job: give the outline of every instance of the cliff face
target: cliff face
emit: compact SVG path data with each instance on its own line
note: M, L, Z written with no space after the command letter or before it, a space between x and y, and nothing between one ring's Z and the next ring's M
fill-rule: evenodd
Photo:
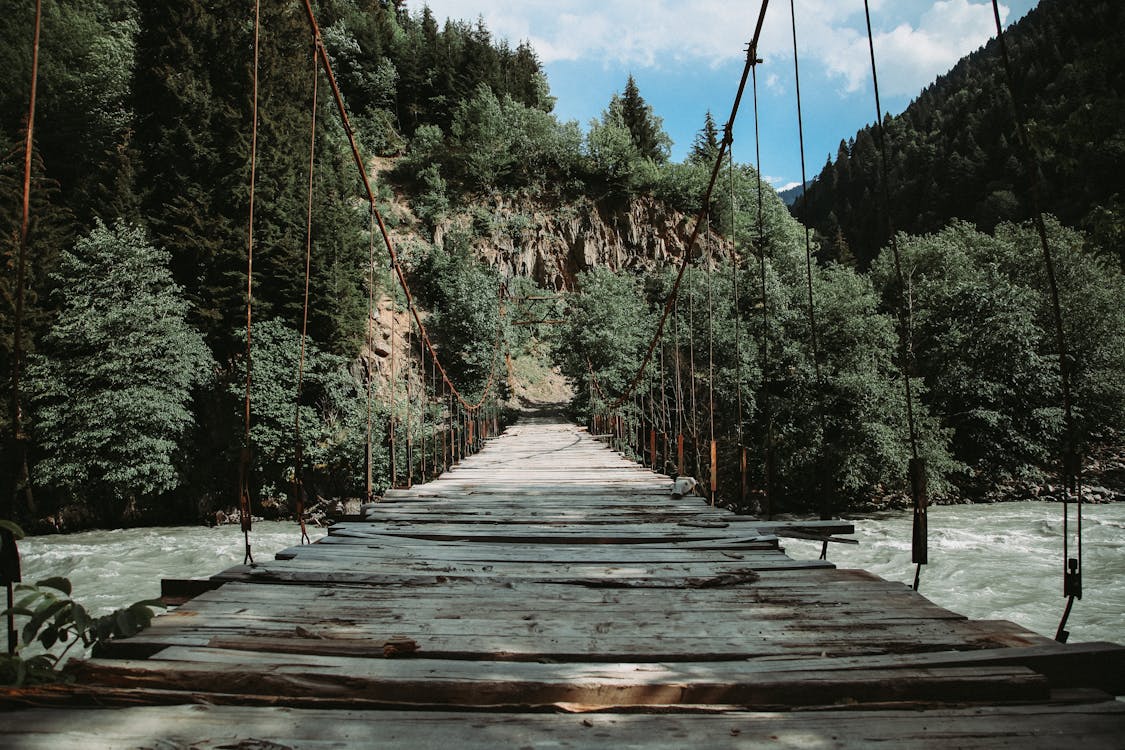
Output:
M577 274L598 267L641 271L679 262L688 245L695 217L685 215L652 198L644 197L612 204L583 199L569 204L548 207L544 205L497 196L489 203L443 221L434 231L434 244L443 245L453 231L466 231L475 236L473 246L479 257L506 277L521 276L530 277L543 287L558 290L573 290ZM718 254L725 254L717 234L701 234L695 251L698 255L710 237Z

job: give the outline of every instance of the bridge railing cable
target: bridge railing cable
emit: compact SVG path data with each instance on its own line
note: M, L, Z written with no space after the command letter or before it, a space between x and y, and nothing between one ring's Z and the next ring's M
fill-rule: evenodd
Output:
M1081 471L1082 463L1077 444L1078 437L1073 413L1072 364L1066 336L1055 265L1042 209L1040 165L1036 150L1028 134L1023 101L1017 86L1006 44L997 0L992 2L999 52L1012 105L1017 145L1022 153L1032 207L1033 221L1039 238L1048 285L1054 331L1059 359L1059 372L1064 421L1061 450L1062 456L1061 466L1064 486L1063 499L1063 592L1067 602L1056 633L1056 641L1064 642L1068 639L1067 622L1075 600L1082 598L1082 502ZM1071 494L1076 500L1076 525L1073 531L1069 528ZM1075 557L1069 556L1072 533L1075 540Z
M757 48L769 0L763 0L731 112L724 129L724 133L693 228L671 290L666 298L656 330L649 343L638 369L615 402L610 405L611 409L617 409L631 397L644 376L658 344L661 340L670 315L683 282L684 276L691 263L697 243L709 211L713 193L727 153L733 140L733 127L753 64L757 57Z
M427 348L450 392L464 410L474 413L482 407L493 393L496 380L496 361L503 327L498 325L489 377L478 399L473 401L456 386L448 371L442 362L423 322L398 255L377 205L376 197L341 93L331 65L320 28L310 0L305 0L306 15L315 38L317 52L327 79L330 85L343 128L348 139L354 160L390 261L391 270L405 298L406 306L418 330L422 345Z
M245 543L244 564L253 562L249 533L252 527L250 480L251 472L251 407L252 361L253 259L254 244L256 168L258 125L260 41L260 0L255 0L253 30L252 107L249 189L249 210L247 236L246 312L246 337L245 358L246 364L244 406L244 441L240 452L239 471L239 515Z
M908 288L893 220L886 133L884 129L873 35L868 0L864 0L864 7L871 66L876 117L874 129L879 146L880 166L880 194L899 292L899 365L904 385L904 398L911 457L908 464L908 474L913 506L912 539L912 562L916 564L913 589L918 591L921 566L928 563L928 503L926 491L926 465L918 450L919 439L915 416L911 378L913 373L913 317Z
M714 351L715 299L712 274L714 262L710 234L712 201L721 171L729 164L732 214L734 210L734 168L731 153L734 126L752 72L759 61L758 48L769 0L762 1L734 99L692 229L670 289L665 297L655 330L648 342L639 364L620 392L611 397L605 393L588 361L590 381L592 424L612 435L611 440L619 449L631 451L642 460L647 452L653 467L660 467L657 445L658 434L664 434L666 462L671 463L672 446L667 434L675 423L675 470L678 475L690 473L698 478L702 473L703 461L695 359L695 286L689 276L701 235L707 238L706 252L702 252L706 287L708 351L707 364L707 441L709 464L709 497L715 502L719 484L718 468L719 462L715 422L715 355ZM673 389L674 415L668 415L665 379L665 338L670 317L673 321L674 382ZM741 487L746 488L746 462L742 434L741 352L735 351L738 361L738 462L742 469ZM686 280L688 289L687 312L687 363L683 362L679 300ZM685 462L685 431L689 431L693 460L690 468ZM660 346L658 381L648 372ZM732 217L732 264L737 264L734 240L737 228ZM737 279L735 275L733 307L737 310ZM649 399L646 428L645 390ZM684 409L691 409L685 418Z

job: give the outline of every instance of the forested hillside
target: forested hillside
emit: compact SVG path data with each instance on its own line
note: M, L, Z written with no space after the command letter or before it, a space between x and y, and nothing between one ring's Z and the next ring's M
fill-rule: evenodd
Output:
M1125 176L1125 52L1120 39L1125 23L1125 6L1113 0L1045 0L1004 34L1014 68L1016 90L1028 113L1030 137L1041 161L1043 208L1066 224L1086 229L1095 245L1104 247L1125 265ZM1017 156L1012 106L996 40L992 41L929 85L899 116L885 118L894 226L899 230L915 234L937 231L954 219L967 220L988 233L1000 222L1027 219L1031 213L1028 197L1029 167ZM879 149L874 128L869 126L842 143L793 209L796 216L818 229L825 258L852 256L865 268L888 239L884 217L870 208L879 196Z
M13 436L11 382L24 136L30 90L34 1L21 0L6 10L0 50L0 176L4 268L0 366L4 371L4 502L19 497L9 516L44 516L66 506L90 509L105 523L126 513L188 518L232 503L240 439L250 181L252 17L220 2L135 3L130 0L45 0L43 12L23 318L20 407L26 431ZM259 372L254 392L255 494L277 500L293 473L292 436L298 343L302 312L313 57L303 3L263 3L255 203L255 367ZM448 128L458 103L480 89L542 113L550 108L545 81L531 49L494 42L484 24L437 23L428 11L411 13L399 2L327 0L317 4L325 42L365 149L370 153L398 153L419 128ZM357 497L362 489L364 388L352 373L366 351L368 216L347 142L322 72L317 103L307 376L300 405L317 493ZM387 483L385 397L377 415L376 480ZM374 294L395 296L379 260ZM379 195L389 201L392 189L381 182ZM483 384L463 381L467 394Z
M32 0L17 0L0 35L0 216L4 273L0 281L0 366L5 371L1 516L63 526L199 519L237 503L245 375L252 364L250 467L254 508L291 513L300 476L313 502L363 496L368 392L373 391L371 462L377 490L417 476L450 414L387 262L326 76L315 71L303 2L263 3L254 212L252 363L247 361L247 252L250 221L253 23L224 3L45 0L20 347L14 345L25 124L30 89ZM384 220L444 365L470 400L507 378L495 378L510 353L514 380L561 368L575 390L574 416L588 418L626 387L645 352L701 208L708 209L674 313L641 387L666 436L686 435L691 473L706 476L710 433L721 444L719 501L737 502L738 450L747 446L753 497L771 496L771 512L809 510L829 484L836 512L902 493L908 451L897 340L904 296L885 254L875 258L882 232L872 207L872 134L858 135L834 184L858 194L830 196L826 176L809 189L808 203L841 226L816 224L833 242L807 270L804 229L750 164L724 164L723 188L701 205L719 147L720 128L706 111L687 159L673 163L661 120L630 75L591 123L561 122L533 48L495 40L484 23L441 21L424 8L386 0L323 0L315 4L325 43ZM986 174L992 160L1009 167L997 114L976 101L1004 98L998 82L965 63L917 100L930 108L892 119L897 226L926 236L903 235L921 442L935 493L981 497L1001 482L1039 482L1051 472L1062 424L1055 341L1035 234L1015 209L979 223L948 222L953 198L975 208L1022 194L1016 180ZM1125 280L1104 257L1116 227L1108 177L1081 196L1058 187L1089 159L1087 134L1053 140L1044 162L1063 221L1047 220L1058 253L1081 443L1117 446L1125 421ZM1043 56L1026 84L1065 79L1089 94L1065 116L1108 135L1119 51L1102 47L1102 89L1086 67ZM971 137L989 155L971 163L979 195L932 188L948 168L936 148ZM1086 22L1056 20L1034 37L1064 50L1092 43ZM310 267L308 338L303 341L306 248ZM960 109L938 104L938 89L956 91ZM987 139L957 118L990 122ZM1041 101L1037 122L1063 115ZM844 216L869 233L852 239ZM860 257L859 268L846 263L845 243ZM1116 6L1090 2L1107 20Z

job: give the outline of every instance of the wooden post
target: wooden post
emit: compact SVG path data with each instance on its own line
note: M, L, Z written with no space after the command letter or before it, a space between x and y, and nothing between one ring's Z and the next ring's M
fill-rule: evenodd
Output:
M711 501L712 508L715 504L715 497L718 485L717 445L717 440L710 440L710 479Z
M0 528L0 581L6 585L7 597L8 653L14 656L18 643L18 632L15 625L14 612L14 598L13 584L21 582L20 560L15 535L10 529Z
M928 529L927 508L928 504L925 460L921 458L911 458L908 466L914 505L912 544L912 562L920 565L928 563Z
M650 458L653 470L657 470L658 466L658 458L656 436L656 432L655 427L651 427L649 434L649 446Z
M677 450L677 472L678 476L684 475L685 471L684 446L684 436L682 433L678 433L676 438Z
M373 477L372 454L372 446L369 437L365 442L365 488L366 502L372 502L373 490Z
M747 503L749 489L748 484L748 454L746 446L739 446L740 485L740 504L744 509Z

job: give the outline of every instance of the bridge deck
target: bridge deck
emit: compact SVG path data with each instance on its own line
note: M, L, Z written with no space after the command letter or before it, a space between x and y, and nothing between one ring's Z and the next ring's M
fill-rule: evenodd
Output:
M688 744L748 747L772 741L787 745L863 746L882 739L903 746L1055 747L1062 737L1081 735L1085 747L1117 747L1125 727L1125 707L1111 696L1125 691L1125 650L1112 644L1059 645L1008 622L971 621L867 572L789 558L779 540L790 534L848 534L852 525L840 522L764 522L710 508L699 498L671 499L668 480L628 462L574 426L528 418L435 482L390 493L359 522L340 523L319 543L285 550L275 560L231 568L212 578L216 585L80 668L75 684L7 692L5 706L54 705L0 714L8 747L351 747L377 740L380 747L683 747Z

